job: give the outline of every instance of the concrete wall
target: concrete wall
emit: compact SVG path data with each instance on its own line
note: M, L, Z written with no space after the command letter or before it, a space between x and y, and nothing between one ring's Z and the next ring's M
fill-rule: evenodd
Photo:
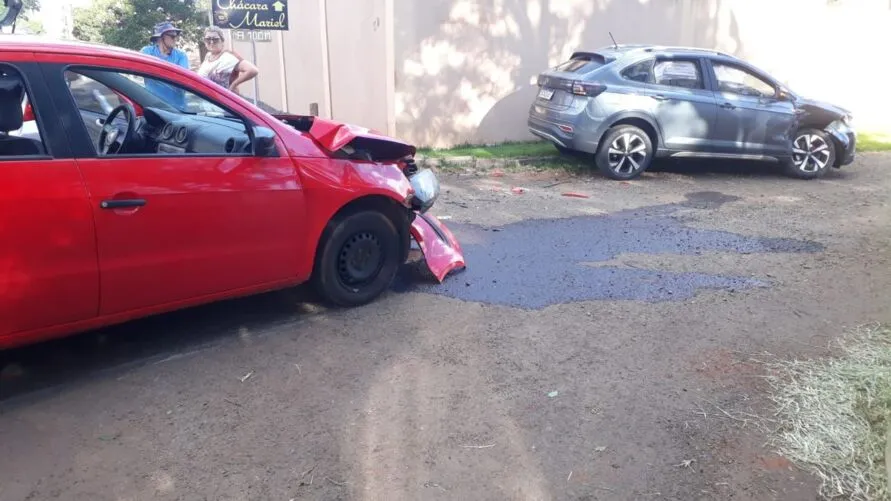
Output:
M255 42L257 67L261 70L257 80L260 100L277 109L294 113L309 114L312 103L317 105L320 116L330 117L323 8L325 0L289 0L289 31L271 32L272 40L268 42ZM251 42L232 40L232 33L228 34L230 46L246 58L251 59ZM240 86L240 93L248 99L254 98L254 84L250 82Z
M329 57L332 115L335 119L368 127L387 133L392 131L388 125L392 107L388 93L387 68L393 62L388 33L392 26L392 17L388 10L389 1L383 0L327 0L328 53Z
M527 139L525 117L536 90L531 81L539 72L566 59L574 50L595 48L610 44L610 30L619 43L648 43L690 45L722 50L746 59L768 71L801 93L851 108L862 127L891 126L891 100L884 99L889 75L881 55L891 44L891 7L888 0L394 0L395 100L395 134L419 144L434 146Z
M281 110L309 114L311 103L318 103L319 115L378 129L421 145L434 146L530 139L525 123L528 108L534 97L534 78L542 71L565 60L573 51L610 45L610 30L619 43L652 43L715 48L742 57L771 73L800 93L851 108L861 128L891 128L891 100L884 99L890 76L884 53L891 44L891 3L887 0L289 0L290 31L273 34L273 42L257 43L261 100ZM233 44L247 58L250 54L250 43ZM240 89L247 97L253 96L251 83Z

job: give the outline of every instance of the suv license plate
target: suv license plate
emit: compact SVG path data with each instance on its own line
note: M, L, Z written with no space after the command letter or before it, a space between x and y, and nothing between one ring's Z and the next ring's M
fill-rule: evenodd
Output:
M547 89L543 88L542 90L541 88L538 94L538 97L545 100L549 100L553 97L554 93L554 89Z

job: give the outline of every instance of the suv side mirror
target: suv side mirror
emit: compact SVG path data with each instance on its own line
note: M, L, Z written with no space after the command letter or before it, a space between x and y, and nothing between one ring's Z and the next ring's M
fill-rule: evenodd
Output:
M790 102L794 100L792 96L787 90L781 88L777 90L777 92L776 99L779 101L783 101Z

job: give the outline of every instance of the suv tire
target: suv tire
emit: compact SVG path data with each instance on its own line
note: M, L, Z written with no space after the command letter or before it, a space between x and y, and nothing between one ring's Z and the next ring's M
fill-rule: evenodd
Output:
M813 179L823 177L830 167L834 165L836 158L835 144L827 133L820 130L808 128L797 132L793 141L793 157L785 162L786 171L790 175L802 179Z
M619 125L608 130L603 137L595 157L595 163L602 174L611 179L618 180L629 180L637 177L647 170L653 159L655 151L652 142L646 132L634 125Z

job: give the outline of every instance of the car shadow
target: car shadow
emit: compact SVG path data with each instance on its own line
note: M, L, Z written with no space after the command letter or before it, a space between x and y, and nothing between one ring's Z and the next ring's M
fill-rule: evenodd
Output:
M320 310L316 303L317 299L311 288L303 286L249 297L222 301L172 312L0 352L0 402L22 395L37 392L106 372L152 363L159 360L236 341L246 332L258 332L278 325L297 321Z
M242 342L247 333L267 332L281 325L292 325L311 316L329 311L313 288L308 283L293 288L222 301L161 314L0 352L0 404L15 398L52 389L112 371L122 371L230 343ZM416 252L397 274L403 280L407 279L423 284L436 283ZM384 294L399 293L392 289Z
M744 160L685 159L668 159L655 160L647 171L653 173L662 173L683 175L691 177L724 177L747 178L768 178L785 179L791 181L808 181L798 179L786 174L779 163ZM822 179L848 179L855 175L851 169L841 168L830 168Z
M773 178L794 181L801 181L786 174L779 163L762 161L722 159L693 159L657 158L651 164L645 173L636 179L644 179L655 174L672 174L695 177ZM586 173L593 177L606 178L597 171L590 155L574 152L570 152L556 157L550 162L567 167L578 173ZM840 169L830 168L822 179L849 179L856 175L854 170L844 167Z

